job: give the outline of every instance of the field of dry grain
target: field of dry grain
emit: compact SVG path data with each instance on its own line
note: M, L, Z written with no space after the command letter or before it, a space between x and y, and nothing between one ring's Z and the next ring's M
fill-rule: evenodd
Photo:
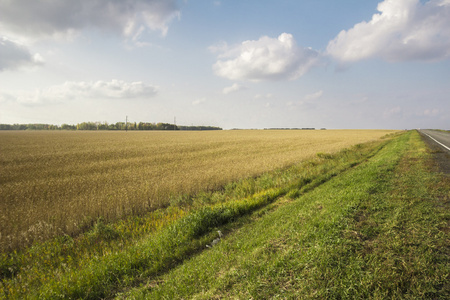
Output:
M99 217L109 221L133 214L141 214L154 209L166 206L180 195L193 194L201 190L216 189L229 182L279 168L283 168L314 156L319 152L334 152L352 145L377 139L394 131L384 130L329 130L317 131L283 130L278 131L245 130L241 131L169 132L104 132L40 131L32 132L6 131L0 133L0 250L8 249L63 233L74 234L83 230Z

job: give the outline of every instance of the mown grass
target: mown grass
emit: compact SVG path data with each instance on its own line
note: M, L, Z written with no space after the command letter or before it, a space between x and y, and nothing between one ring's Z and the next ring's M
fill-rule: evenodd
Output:
M377 139L391 131L382 130L314 131L250 131L178 132L0 132L0 252L7 252L28 246L37 241L42 242L54 236L68 235L74 236L89 229L100 216L107 223L166 207L172 202L177 202L183 194L185 199L202 191L214 191L233 181L256 176L268 171L289 166L314 156L317 152L332 153L355 144Z
M449 277L450 261L448 225L450 220L449 205L450 186L448 177L432 172L429 165L430 156L417 132L410 132L391 142L370 159L295 199L282 198L276 208L257 213L240 220L240 224L213 248L194 257L167 273L149 279L138 287L118 294L118 298L149 299L212 299L216 298L261 299L279 298L298 299L448 299L450 295Z
M135 285L149 278L154 278L176 267L194 254L199 252L218 235L215 231L221 227L224 233L228 232L227 227L253 212L275 207L278 198L292 199L308 192L323 183L368 159L379 151L388 141L361 144L334 154L319 154L314 158L300 163L292 167L266 173L256 178L252 177L225 185L219 192L206 191L192 195L179 195L166 210L158 210L143 216L134 216L116 223L104 223L100 219L92 230L76 238L66 236L37 244L28 250L3 255L1 262L3 297L18 298L26 296L33 298L91 298L110 297L125 287Z

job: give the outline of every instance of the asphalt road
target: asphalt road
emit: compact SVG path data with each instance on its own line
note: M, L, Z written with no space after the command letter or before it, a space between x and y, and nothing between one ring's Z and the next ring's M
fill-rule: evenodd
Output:
M450 133L448 132L433 130L420 130L421 133L427 136L436 143L443 149L450 151Z
M420 130L420 133L425 141L429 146L435 162L435 165L445 174L450 175L450 132L445 132L433 130Z

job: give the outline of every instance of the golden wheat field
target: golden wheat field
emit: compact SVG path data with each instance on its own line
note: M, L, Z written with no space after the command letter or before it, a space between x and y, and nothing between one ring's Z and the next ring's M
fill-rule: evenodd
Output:
M219 188L228 182L251 176L275 169L282 168L312 157L319 152L333 152L355 144L377 139L394 131L382 130L332 130L312 131L290 130L240 130L236 131L171 132L163 131L134 132L26 131L0 132L0 249L6 249L63 233L76 234L98 217L111 221L132 214L139 214L168 205L171 200L183 194L194 194L201 190L210 190Z

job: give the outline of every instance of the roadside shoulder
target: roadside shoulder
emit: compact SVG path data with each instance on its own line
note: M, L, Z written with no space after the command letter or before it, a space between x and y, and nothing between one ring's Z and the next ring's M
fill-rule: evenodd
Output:
M434 169L439 171L442 172L448 176L450 176L450 154L449 152L444 150L438 145L429 137L422 132L420 130L419 132L423 140L429 148L434 160Z

